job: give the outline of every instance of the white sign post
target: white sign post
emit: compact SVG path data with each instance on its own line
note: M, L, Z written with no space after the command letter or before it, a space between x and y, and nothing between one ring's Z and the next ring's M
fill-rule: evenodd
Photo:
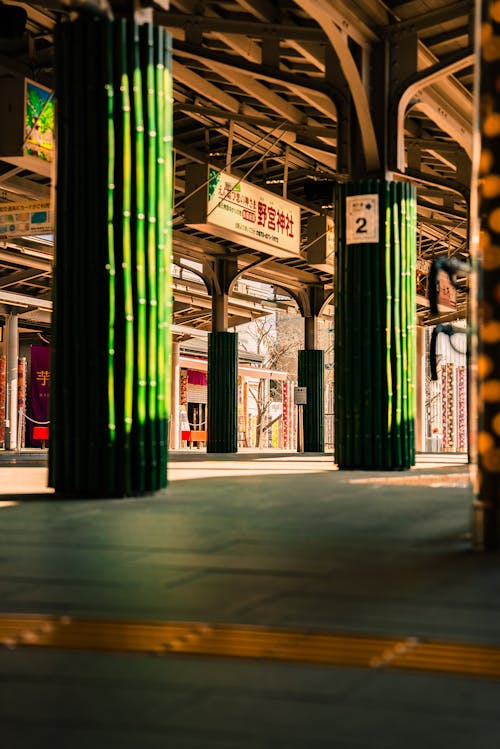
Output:
M294 390L294 402L297 407L297 453L304 453L304 439L303 408L307 403L307 387L301 386L296 386Z
M294 390L294 399L295 405L307 405L307 387L301 386L296 386Z
M379 198L378 194L367 194L367 195L346 196L346 244L375 243L379 242Z

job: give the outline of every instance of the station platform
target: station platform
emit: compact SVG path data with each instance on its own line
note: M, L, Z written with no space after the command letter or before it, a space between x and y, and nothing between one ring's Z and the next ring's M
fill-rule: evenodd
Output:
M60 500L46 488L46 467L0 465L1 611L0 619L1 745L7 749L50 747L144 749L390 749L452 746L456 749L495 747L500 731L500 557L472 552L470 534L471 491L465 457L421 456L415 469L407 472L338 472L330 455L258 453L216 456L196 450L171 454L168 488L154 497L114 500Z

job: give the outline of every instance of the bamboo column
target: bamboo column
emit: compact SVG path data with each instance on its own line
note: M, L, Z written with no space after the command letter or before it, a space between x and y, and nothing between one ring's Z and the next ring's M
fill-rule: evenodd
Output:
M415 404L416 331L415 273L416 255L416 190L409 184L372 180L340 186L336 197L337 234L336 238L335 301L335 459L341 469L408 469L415 461L414 432ZM378 195L378 212L379 242L346 244L346 196Z
M238 333L224 332L209 332L208 363L208 430L207 453L226 453L237 452L238 423L237 418L237 378L238 356Z
M60 494L110 496L138 495L166 487L167 436L170 396L169 351L169 326L171 311L172 96L170 35L160 28L128 19L111 20L83 15L74 21L59 23L56 33L56 95L58 102L58 154L53 369L51 408L50 482Z
M484 0L482 7L480 95L481 153L479 164L480 187L479 194L480 234L479 255L475 260L480 273L475 294L473 311L479 310L477 345L477 373L478 378L477 405L478 418L477 431L477 444L472 444L473 455L477 452L477 470L475 478L475 493L473 535L474 546L482 551L500 547L500 248L500 90L498 85L500 57L500 16L498 2ZM472 434L476 431L472 424ZM473 356L473 368L476 363Z

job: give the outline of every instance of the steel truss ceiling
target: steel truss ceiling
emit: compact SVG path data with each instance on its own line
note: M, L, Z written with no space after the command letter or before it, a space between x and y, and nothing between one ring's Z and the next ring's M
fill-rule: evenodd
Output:
M419 249L424 258L445 254L468 255L467 222L472 142L472 58L474 4L470 1L424 0L281 0L224 0L200 3L196 0L170 0L170 9L160 2L152 4L156 19L173 33L174 129L175 168L174 259L180 268L184 260L202 263L217 255L237 255L239 269L252 266L244 277L273 284L295 296L310 285L332 289L332 272L308 262L306 252L292 260L277 259L187 228L184 218L186 168L195 161L225 168L230 164L234 173L300 204L304 228L303 247L308 244L305 228L309 217L331 210L330 182L349 178L345 128L338 112L348 97L361 123L361 148L367 166L382 166L374 134L370 80L382 50L391 48L394 62L405 73L391 103L388 130L396 136L387 167L398 177L400 172L417 182ZM22 39L0 39L0 76L25 75L51 86L53 29L59 14L67 14L67 3L50 0L38 3L8 3L22 6L28 13L27 29ZM0 247L0 289L45 300L49 295L50 262L25 253L34 247L22 239ZM50 180L0 162L0 201L46 199L50 193ZM177 289L174 321L208 330L211 321L201 280L190 300ZM273 307L256 308L236 291L232 320L234 324ZM405 50L405 39L413 40L414 58ZM458 298L463 309L465 295Z

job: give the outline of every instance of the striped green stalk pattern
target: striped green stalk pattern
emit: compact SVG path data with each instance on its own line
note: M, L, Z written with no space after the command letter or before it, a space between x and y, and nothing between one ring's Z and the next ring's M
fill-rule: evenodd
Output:
M171 35L148 24L138 26L131 20L110 21L83 16L75 21L58 25L56 36L56 94L58 102L58 173L57 212L54 306L53 386L51 404L50 484L63 495L117 496L136 495L166 487L171 300L170 273L171 246L172 164Z
M307 405L303 406L304 452L324 452L324 350L309 349L311 350L298 350L298 385L307 387Z
M368 180L339 187L336 197L337 237L335 278L335 459L341 469L408 469L415 461L414 432L415 405L416 323L415 271L416 261L416 192L414 186L404 183ZM347 195L377 194L379 198L379 243L346 244L345 199Z
M209 336L208 359L208 428L207 453L226 453L237 452L237 382L238 350L238 334L229 332L211 332Z

